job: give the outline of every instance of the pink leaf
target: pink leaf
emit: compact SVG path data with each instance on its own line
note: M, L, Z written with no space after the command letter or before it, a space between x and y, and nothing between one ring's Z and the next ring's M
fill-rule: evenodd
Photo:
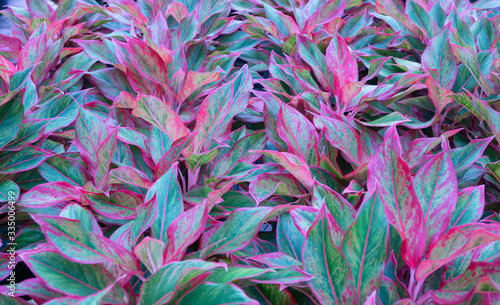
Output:
M72 185L67 182L52 182L38 185L34 187L26 193L21 196L19 200L18 204L23 206L35 208L43 208L47 207L52 206L60 202L68 200L75 200L80 201L80 192L78 188Z
M332 38L326 52L326 59L328 66L334 74L334 84L335 94L340 97L343 89L349 82L358 82L358 70L357 63L350 51L344 39L338 34Z
M408 166L401 158L401 146L398 134L395 126L393 124L387 131L380 151L371 159L368 165L368 191L373 193L378 187L388 221L399 233L404 243L402 249L403 259L412 269L416 268L425 251L426 232L423 212L414 189L413 183L410 170Z

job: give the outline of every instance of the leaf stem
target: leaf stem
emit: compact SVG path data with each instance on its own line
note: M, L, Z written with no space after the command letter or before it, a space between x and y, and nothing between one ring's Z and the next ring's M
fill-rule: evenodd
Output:
M430 292L428 292L420 298L418 299L417 304L419 305L423 305L427 303L432 299L431 294L430 296Z
M418 296L418 294L419 294L423 284L425 280L425 278L424 278L420 281L418 281L416 287L415 286L414 296L415 300Z
M415 287L415 269L410 269L410 279L408 287L408 289L410 296L411 299L415 300L417 298L413 294Z

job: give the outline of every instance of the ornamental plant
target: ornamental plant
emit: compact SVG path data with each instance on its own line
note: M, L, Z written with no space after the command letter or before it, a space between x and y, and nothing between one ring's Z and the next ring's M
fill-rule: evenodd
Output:
M0 196L2 221L0 254L1 304L135 304L139 305L284 304L414 304L500 304L500 17L498 1L438 0L219 0L136 0L60 0L55 8L42 0L27 0L27 9L11 7L1 12L13 22L12 36L0 35ZM16 201L15 222L8 221L9 201ZM13 292L10 276L17 278Z

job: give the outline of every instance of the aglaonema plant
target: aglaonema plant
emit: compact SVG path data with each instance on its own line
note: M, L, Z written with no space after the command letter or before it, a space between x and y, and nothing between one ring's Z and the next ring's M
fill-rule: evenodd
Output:
M56 5L28 0L26 9L11 7L1 13L13 22L11 35L0 35L0 198L2 218L0 265L0 299L2 304L175 304L184 305L209 304L368 304L500 304L500 220L497 209L500 196L500 50L498 1L414 0L358 0L304 1L286 0L60 1ZM15 203L15 221L8 217L11 202ZM15 290L8 279L15 270Z

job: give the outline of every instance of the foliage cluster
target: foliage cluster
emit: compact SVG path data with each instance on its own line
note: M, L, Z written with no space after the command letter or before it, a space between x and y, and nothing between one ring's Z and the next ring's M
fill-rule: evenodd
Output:
M1 286L0 304L176 304L180 305L243 304L500 304L500 80L499 1L437 0L239 0L109 0L102 5L94 0L61 0L55 9L42 0L27 0L28 9L12 8L1 12L13 21L12 36L0 35L0 198L2 215L0 277L5 280L11 272L9 243L16 243L16 268L27 267L34 276L16 284L16 298L9 297L9 285ZM8 193L15 192L17 204L15 235L9 234Z

